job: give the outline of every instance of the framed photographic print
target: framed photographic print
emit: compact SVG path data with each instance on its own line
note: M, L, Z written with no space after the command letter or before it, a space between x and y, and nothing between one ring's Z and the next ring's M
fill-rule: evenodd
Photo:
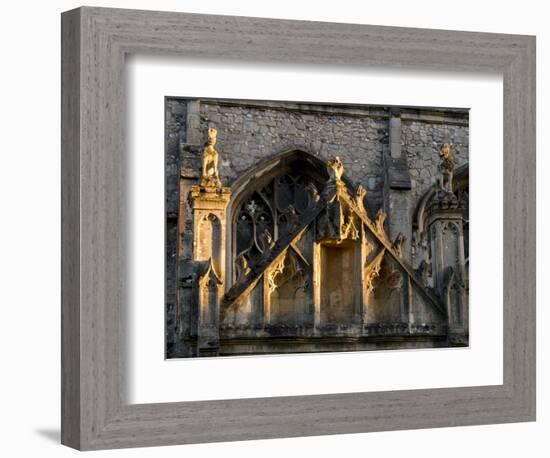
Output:
M535 85L533 37L84 7L62 15L62 443L81 450L360 432L533 420L535 415Z

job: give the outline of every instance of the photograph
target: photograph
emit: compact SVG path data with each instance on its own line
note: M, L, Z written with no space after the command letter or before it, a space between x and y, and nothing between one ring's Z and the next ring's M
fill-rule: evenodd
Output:
M469 111L466 107L421 107L262 100L242 100L165 96L165 314L166 358L176 358L455 347L469 346Z

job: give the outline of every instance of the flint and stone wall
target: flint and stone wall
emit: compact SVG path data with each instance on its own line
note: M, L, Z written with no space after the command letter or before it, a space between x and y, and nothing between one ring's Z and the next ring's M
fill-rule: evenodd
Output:
M438 171L439 158L438 154L440 146L444 143L451 143L452 151L457 167L469 161L469 140L468 117L465 113L458 120L447 119L443 122L439 123L407 119L403 114L401 140L402 150L406 154L411 180L411 198L415 202L419 199L429 186L435 182Z
M361 184L368 191L366 199L368 213L373 217L379 208L386 209L392 237L392 216L397 223L395 231L404 220L408 225L412 219L419 198L435 182L440 161L439 149L443 143L451 143L457 167L468 161L469 153L468 111L445 109L413 109L401 108L397 113L389 107L377 106L347 106L274 102L253 102L203 99L199 100L168 98L166 104L166 312L167 354L171 354L174 344L174 325L177 284L176 263L178 248L182 259L191 259L192 237L185 237L178 242L178 215L181 193L188 193L192 185L198 183L202 146L206 140L207 127L215 127L217 131L220 177L224 186L229 186L243 173L277 153L299 148L323 159L339 156L344 164L346 176L357 184ZM397 147L390 142L390 121L392 114L400 119L400 145L399 152L410 186L395 190L388 188L388 158ZM187 207L188 218L184 222L186 231L193 231L191 213ZM410 235L406 245L406 257L410 258ZM397 202L395 211L388 207L388 201ZM409 227L402 231L409 236Z

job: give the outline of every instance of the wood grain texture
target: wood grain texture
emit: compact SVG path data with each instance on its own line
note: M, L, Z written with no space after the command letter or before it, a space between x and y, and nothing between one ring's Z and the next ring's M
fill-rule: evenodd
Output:
M62 21L61 40L61 90L62 96L61 105L62 121L61 144L61 201L62 207L61 236L62 240L61 247L62 264L61 277L62 286L61 367L62 414L61 433L63 443L78 448L80 443L80 340L80 283L79 279L80 257L79 245L80 237L79 189L80 175L79 159L80 139L80 12L75 10L65 14Z
M78 449L97 449L375 431L525 421L535 419L535 38L526 36L218 16L83 7L62 15L62 169L63 173L62 216L62 379L62 443ZM490 386L177 403L129 405L126 398L125 338L127 297L126 197L127 181L124 58L127 53L171 54L189 57L262 61L269 65L336 65L349 67L384 66L461 71L499 72L504 75L504 385Z

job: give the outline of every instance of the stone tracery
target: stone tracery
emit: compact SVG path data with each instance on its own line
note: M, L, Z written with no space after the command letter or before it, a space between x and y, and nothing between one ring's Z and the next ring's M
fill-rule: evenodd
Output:
M276 177L261 189L252 193L239 207L236 211L236 220L234 224L234 232L236 236L235 263L242 264L243 258L250 267L257 263L262 257L263 253L271 248L273 243L279 238L289 233L295 229L301 215L316 205L319 199L319 192L314 181L304 176L288 174L284 174Z

